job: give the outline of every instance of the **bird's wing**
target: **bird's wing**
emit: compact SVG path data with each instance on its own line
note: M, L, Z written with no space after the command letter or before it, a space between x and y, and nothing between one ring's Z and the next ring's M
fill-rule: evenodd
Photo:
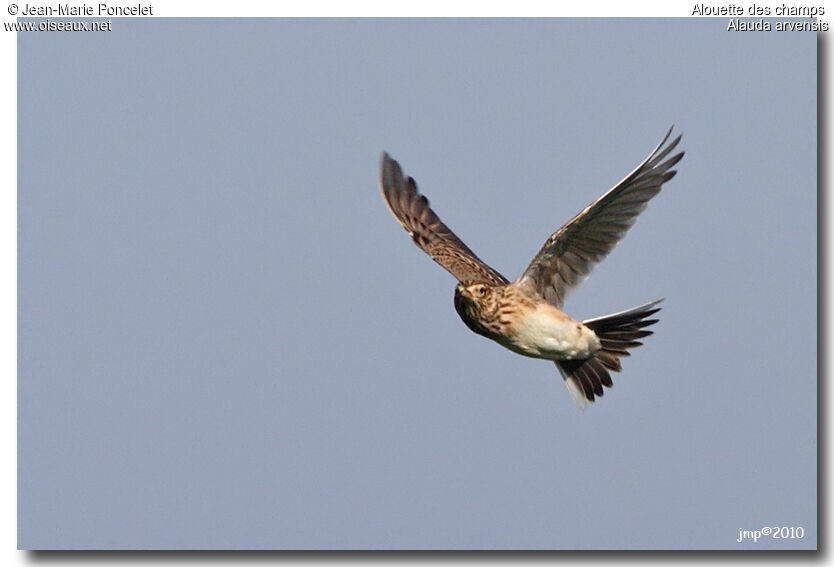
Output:
M384 200L392 214L411 236L414 242L438 263L462 282L481 282L496 285L505 285L509 281L477 257L440 219L430 207L427 198L419 193L414 179L410 177L405 178L398 163L384 152L381 164L381 189Z
M680 135L667 144L672 128L646 159L633 171L605 194L592 203L549 238L516 283L530 293L536 293L557 307L561 307L569 290L579 284L584 277L588 275L596 263L602 260L625 234L648 203L661 189L663 184L677 173L672 167L680 161L685 152L680 152L666 159L681 139Z

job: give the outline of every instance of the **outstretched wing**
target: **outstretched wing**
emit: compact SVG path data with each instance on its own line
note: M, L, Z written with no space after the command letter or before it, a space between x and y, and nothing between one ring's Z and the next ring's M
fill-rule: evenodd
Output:
M672 130L671 127L660 143L638 167L611 189L581 212L549 238L516 283L528 291L538 294L557 307L562 305L568 291L579 284L584 277L588 275L596 263L602 260L625 234L648 203L661 189L663 184L677 173L672 167L680 161L685 152L680 152L666 159L681 139L680 135L666 145Z
M381 164L381 188L383 197L392 214L411 236L414 242L438 263L462 282L481 282L496 285L508 284L508 280L477 257L440 219L430 207L427 198L419 193L414 178L404 178L400 165L385 152Z

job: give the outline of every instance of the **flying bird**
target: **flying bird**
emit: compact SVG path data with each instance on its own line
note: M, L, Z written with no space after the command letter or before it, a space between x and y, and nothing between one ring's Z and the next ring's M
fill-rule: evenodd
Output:
M653 333L646 329L659 320L651 317L660 310L659 300L617 313L586 320L575 320L561 309L568 293L615 247L650 201L676 173L674 167L684 155L682 151L669 157L681 140L680 134L669 143L672 127L647 158L622 180L549 237L523 273L513 283L480 259L446 226L432 209L427 198L419 192L414 179L403 175L400 165L385 152L381 161L381 189L384 200L393 216L411 236L416 245L458 279L453 301L456 311L470 329L521 355L555 361L570 394L580 409L603 394L603 387L613 387L610 371L621 371L620 358L630 355L628 350L642 344L639 340Z

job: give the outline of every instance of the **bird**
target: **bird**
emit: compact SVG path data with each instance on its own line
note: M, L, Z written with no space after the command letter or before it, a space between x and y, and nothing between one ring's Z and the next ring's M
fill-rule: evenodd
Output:
M648 203L676 173L674 167L684 156L683 150L670 156L681 140L681 134L669 141L674 125L651 152L635 169L556 231L548 238L522 274L512 282L482 260L440 220L412 177L404 175L399 163L384 152L380 163L380 185L383 199L392 215L409 234L414 243L458 280L454 294L454 309L469 329L521 355L555 362L569 393L580 410L613 386L611 371L622 371L620 359L630 355L629 350L642 344L641 339L654 333L647 329L659 321L653 317L660 309L660 299L621 312L585 320L575 319L562 310L565 298L615 246L631 227Z

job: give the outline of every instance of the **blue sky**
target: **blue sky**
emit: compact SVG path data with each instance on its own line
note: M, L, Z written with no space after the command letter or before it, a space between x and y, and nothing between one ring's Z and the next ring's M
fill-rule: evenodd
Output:
M19 34L19 543L22 548L466 548L627 549L636 548L812 548L816 546L816 37L811 34L727 34L724 20L118 20L109 34ZM617 248L568 299L565 310L579 318L598 316L665 296L660 322L599 402L579 413L551 363L518 357L466 329L451 306L455 280L414 246L385 209L377 185L379 155L388 150L416 180L444 221L483 259L513 280L550 234L639 163L674 122L687 152L677 176L651 204ZM803 540L737 542L739 529L803 525Z

